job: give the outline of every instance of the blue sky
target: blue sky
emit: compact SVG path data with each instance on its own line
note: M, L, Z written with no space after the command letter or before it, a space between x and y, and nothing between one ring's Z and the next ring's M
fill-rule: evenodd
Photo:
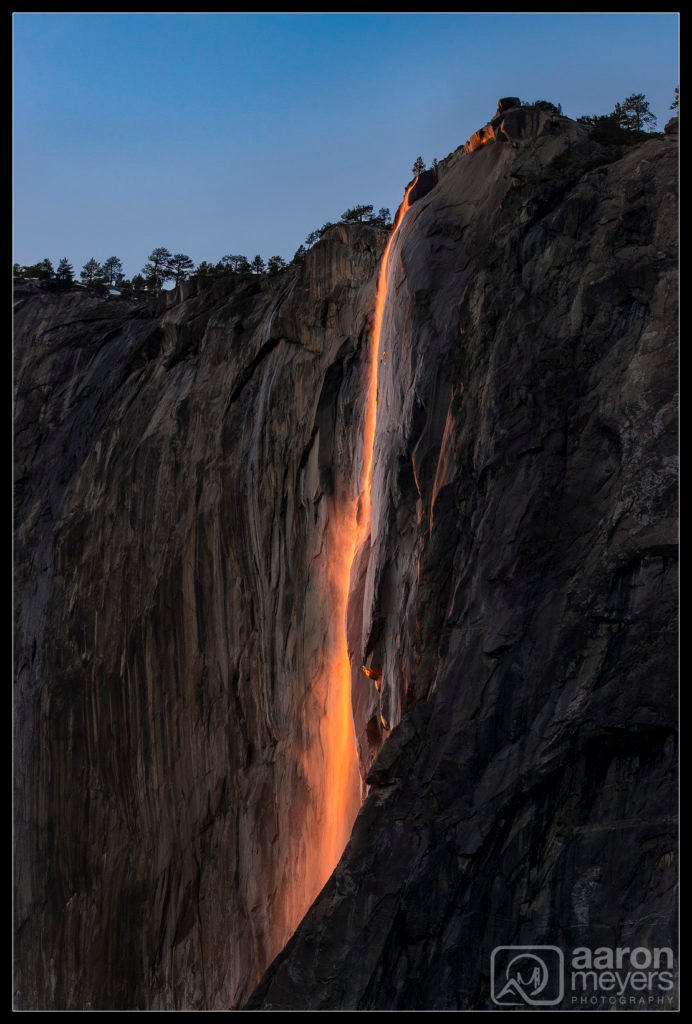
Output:
M78 270L89 257L120 256L129 275L138 272L155 245L214 262L227 253L291 256L310 231L358 202L397 207L415 156L442 158L490 118L501 95L561 102L568 116L605 112L631 92L645 92L663 128L679 77L677 14L472 15L422 14L14 14L14 254L20 264L66 255Z

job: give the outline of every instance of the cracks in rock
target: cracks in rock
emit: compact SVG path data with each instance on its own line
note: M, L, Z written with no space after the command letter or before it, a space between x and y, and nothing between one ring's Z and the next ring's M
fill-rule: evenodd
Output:
M287 340L280 337L270 337L260 348L252 361L239 376L239 380L232 392L228 402L227 409L239 398L242 392L249 382L260 364L272 353L282 340Z

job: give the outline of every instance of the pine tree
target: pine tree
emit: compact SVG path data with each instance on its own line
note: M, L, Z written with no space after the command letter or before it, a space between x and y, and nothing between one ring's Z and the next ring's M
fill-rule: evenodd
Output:
M285 260L279 256L271 256L267 262L267 271L271 274L275 274L285 269L287 265Z
M112 256L105 260L102 266L103 275L108 284L113 285L117 282L118 278L122 277L123 269L122 263L116 256Z
M348 209L342 214L340 218L342 222L362 222L372 217L373 211L373 204L367 205L359 205L352 208Z
M422 156L418 156L415 161L412 168L412 172L414 176L418 176L423 173L426 169L426 165L423 160Z
M246 273L250 272L250 264L246 257L242 255L227 255L222 257L217 265L217 269L225 272L242 273Z
M170 276L174 277L176 286L189 277L190 274L194 268L194 261L186 255L182 254L176 254L171 257L169 264Z
M85 285L90 286L103 282L103 273L102 268L98 261L94 258L90 258L83 267L80 273L80 277Z
M265 263L263 259L260 255L256 255L251 262L252 273L257 275L261 274L265 272Z
M71 288L74 278L74 269L66 257L60 259L55 275L56 279L63 288Z
M43 280L51 280L54 275L54 271L52 263L47 257L38 264L38 277Z
M169 250L163 247L158 247L152 251L142 271L147 283L147 287L158 294L166 280L170 279L173 275L171 269L171 262L172 256Z
M621 103L617 103L614 111L622 127L630 131L640 132L655 129L657 118L650 110L650 105L644 94L632 94Z
M296 251L291 261L291 266L297 266L301 265L304 261L307 253L305 246L301 244Z
M671 103L670 108L672 110L679 111L679 86L675 86L675 94L674 101Z

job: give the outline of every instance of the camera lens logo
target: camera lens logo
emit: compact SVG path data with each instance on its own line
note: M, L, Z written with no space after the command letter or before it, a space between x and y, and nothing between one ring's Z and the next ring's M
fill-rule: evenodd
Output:
M491 955L491 992L493 1003L502 1006L555 1006L564 999L564 960L562 950L553 946L503 946L494 948Z

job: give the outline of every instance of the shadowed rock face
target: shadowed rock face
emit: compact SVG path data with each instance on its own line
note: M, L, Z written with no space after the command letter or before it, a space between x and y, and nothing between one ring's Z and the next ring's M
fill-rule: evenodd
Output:
M487 1008L491 948L511 944L666 946L673 945L675 657L676 140L652 139L613 162L568 118L510 104L486 145L461 147L421 181L394 246L380 357L371 542L357 560L348 613L357 741L370 790L340 865L249 1001L255 1008ZM364 367L384 232L364 226L337 227L312 250L301 272L185 290L161 310L88 298L17 294L17 424L16 1005L21 1008L221 1008L241 1005L315 894L314 852L320 841L318 786L325 651L336 624L328 616L336 511L354 498L360 476Z
M361 716L397 724L369 772L370 791L341 864L248 1005L265 1008L489 1009L490 953L496 945L674 946L675 829L674 760L676 653L676 151L670 140L650 140L614 163L592 167L604 155L568 120L539 110L510 110L504 130L519 138L457 153L442 164L440 182L413 206L394 245L389 309L384 323L373 497L376 524L365 584L364 637L382 676Z
M284 943L320 887L320 782L326 650L331 632L344 626L330 619L329 569L335 548L331 528L335 506L356 497L361 442L363 346L367 346L377 267L387 232L365 226L337 227L309 255L301 271L266 279L220 282L155 314L146 306L107 303L81 295L19 296L16 316L18 593L17 800L17 1004L23 1007L237 1007ZM353 819L358 808L355 754Z

